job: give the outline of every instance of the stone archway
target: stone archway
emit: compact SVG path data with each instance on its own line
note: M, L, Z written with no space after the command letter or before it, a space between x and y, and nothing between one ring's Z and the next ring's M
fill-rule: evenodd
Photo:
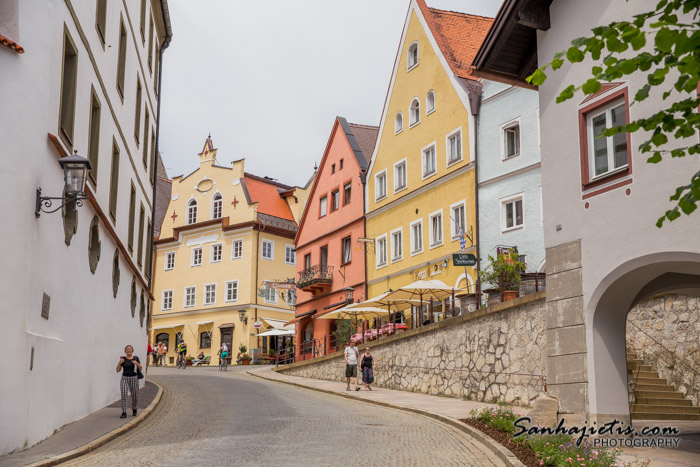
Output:
M587 334L588 411L592 419L601 423L612 419L629 420L630 416L627 384L626 335L627 314L636 304L656 294L673 292L679 294L700 296L700 254L685 252L667 252L647 255L625 262L604 278L595 289L585 310Z

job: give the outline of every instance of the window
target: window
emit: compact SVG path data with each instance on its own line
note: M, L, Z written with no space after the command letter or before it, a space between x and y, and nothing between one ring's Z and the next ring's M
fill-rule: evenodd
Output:
M97 0L96 5L97 9L96 14L96 27L100 41L105 46L106 30L106 20L107 0Z
M381 200L387 196L387 180L386 169L375 176L375 201Z
M502 231L513 230L523 226L522 194L520 196L507 199L501 201L502 209Z
M397 134L403 130L403 116L401 112L396 113L395 122L395 134Z
M194 224L197 222L197 201L193 198L188 202L187 213L187 225Z
M211 333L209 332L201 332L200 335L200 348L202 349L207 348L211 348Z
M326 268L326 267L328 263L328 245L323 245L325 246L320 247L320 264L322 268Z
M619 99L586 115L588 142L588 163L590 180L602 176L627 166L629 154L627 137L627 133L621 133L608 137L603 137L602 133L607 129L626 124L626 107L624 99Z
M448 166L462 160L462 147L461 128L447 136L446 147L447 145L447 164Z
M176 253L174 252L170 252L166 254L165 265L165 270L172 270L174 269L175 261L175 257Z
M331 173L334 174L336 169L336 165L333 163L331 167Z
M342 253L341 264L344 265L350 263L352 259L352 250L351 237L349 236L341 239L342 245Z
M436 247L442 245L443 241L443 229L442 214L442 210L430 214L430 248Z
M184 307L194 307L196 304L196 289L195 285L190 287L186 287L185 290L185 298Z
M296 256L295 249L294 245L286 245L285 248L285 263L291 265L295 265L296 263Z
M435 92L432 90L428 92L426 99L426 115L431 113L436 110L435 109Z
M327 196L322 196L324 197L320 198L320 217L322 217L326 215L327 211Z
M274 250L274 242L272 241L266 240L262 240L262 258L265 259L269 260L273 260Z
M151 219L147 218L146 238L145 259L145 268L144 272L146 276L150 278L151 272L152 250L153 250L151 241L152 237L151 233L152 229Z
M222 217L223 198L220 192L217 192L212 199L212 208L211 219L218 219Z
M391 254L392 262L398 261L402 259L403 254L402 245L402 229L400 228L391 232Z
M162 293L162 306L161 308L163 311L172 309L173 301L173 290L164 290Z
M192 255L191 266L200 266L202 263L202 247L197 247L192 250Z
M138 145L140 141L140 125L142 101L142 88L140 80L137 75L136 97L135 110L135 122L134 133L135 139Z
M339 208L340 200L339 190L333 190L331 194L331 211L335 211Z
M397 192L401 190L406 188L407 184L407 180L406 159L403 159L394 165L394 192Z
M348 183L344 185L344 200L343 204L346 205L350 203L351 199L351 186L352 186L351 182L348 182Z
M140 30L143 43L144 41L145 43L145 27L147 11L146 7L147 5L147 0L141 0L140 24Z
M267 303L271 303L276 304L277 302L277 297L276 290L271 287L270 286L268 281L265 281L264 294L264 302Z
M154 53L154 78L153 80L154 92L157 97L158 91L159 62L160 46L156 36L155 40Z
M387 265L387 248L386 241L387 243L386 235L382 235L376 239L376 267L379 268Z
M128 237L128 247L129 251L133 253L134 230L135 226L135 214L136 192L133 183L131 185L130 199L129 212Z
M205 286L204 301L203 305L211 305L215 304L216 300L216 284L206 284Z
M113 149L111 169L110 180L109 212L112 219L116 221L117 200L119 169L119 150L115 140L113 143Z
M424 179L436 173L436 151L434 143L427 147L422 150L422 162L423 170L422 174Z
M156 146L155 133L155 129L151 129L151 156L150 171L149 182L153 185L153 178L155 170L156 156Z
M220 243L216 244L213 244L211 247L210 259L210 263L221 262L223 245Z
M309 269L311 268L311 254L309 253L304 256L304 269L308 270Z
M507 124L502 127L503 143L503 159L508 159L520 155L520 135L519 120L514 123L512 122Z
M88 158L91 164L91 168L88 173L88 175L93 184L97 185L97 172L99 157L99 139L100 127L101 107L94 89L93 87L91 97L91 109L89 129L88 150Z
M420 123L420 101L416 98L414 98L410 105L409 112L409 127L411 127L419 123Z
M226 289L225 302L233 302L237 301L238 297L238 283L237 279L232 281L226 281Z
M153 51L154 29L154 25L153 18L152 14L149 23L149 30L148 53L148 67L150 72L152 73L153 67L152 69L153 59Z
M344 165L344 160L342 157L339 162L339 170L342 170Z
M234 240L232 243L232 259L240 259L242 256L242 240Z
M411 243L411 255L414 255L423 252L423 240L422 219L420 219L411 223L410 239Z
M120 96L123 102L124 94L125 70L126 60L126 49L127 33L122 20L120 23L120 32L119 43L118 56L117 79L117 89Z
M465 205L465 201L461 201L460 203L454 204L450 207L451 211L451 239L456 240L462 233L466 232L466 222Z
M59 118L59 123L60 135L71 150L73 146L77 76L77 50L66 29L64 36L63 63L61 83L61 92Z
M143 155L142 160L144 168L147 173L148 169L148 140L150 124L150 118L148 110L146 108L145 113L144 125L143 146Z
M418 44L419 43L415 42L410 45L408 50L407 65L407 70L411 70L413 68L418 65L419 60L418 49Z
M295 307L296 305L296 289L291 289L286 291L286 297L287 305L290 307Z
M142 203L140 207L139 220L139 226L138 233L139 237L138 240L137 261L139 266L143 265L142 264L143 250L144 232L145 212L143 204Z

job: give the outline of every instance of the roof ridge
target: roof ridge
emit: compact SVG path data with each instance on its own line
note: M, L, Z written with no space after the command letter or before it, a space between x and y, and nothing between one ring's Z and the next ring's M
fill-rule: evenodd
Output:
M255 175L248 172L244 172L244 177L250 177L258 181L266 183L280 187L288 190L294 188L293 186L287 185L272 179L267 178Z
M429 7L428 5L428 9L432 12L437 12L451 14L459 16L466 16L474 18L480 18L488 20L493 20L495 17L491 17L482 15L471 14L473 13L460 12L452 10L445 10L437 8Z
M348 122L348 126L349 125L357 127L369 128L373 129L377 129L379 128L378 124L377 126L374 125L360 124Z

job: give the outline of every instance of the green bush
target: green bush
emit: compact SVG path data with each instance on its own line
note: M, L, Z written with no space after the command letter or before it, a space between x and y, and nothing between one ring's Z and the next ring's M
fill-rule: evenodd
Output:
M514 423L520 416L515 414L510 408L500 406L496 408L492 407L484 407L480 409L475 409L471 411L472 418L480 421L491 427L511 434L515 432L516 430Z
M525 265L519 261L519 254L515 249L511 249L506 253L498 254L496 258L490 255L488 257L490 263L483 270L479 272L479 276L482 283L488 283L500 290L501 282L505 290L518 290L519 286L522 281L521 273L526 271Z
M606 467L618 465L617 460L618 452L615 450L609 450L594 448L588 441L584 441L578 446L571 436L567 435L550 435L546 436L529 436L526 441L535 454L541 461L541 465L552 466L562 466L581 465L597 467Z

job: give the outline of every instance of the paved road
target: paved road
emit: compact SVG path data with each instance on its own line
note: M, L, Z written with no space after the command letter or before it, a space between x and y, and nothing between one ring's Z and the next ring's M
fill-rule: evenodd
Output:
M435 465L486 466L503 465L492 453L460 431L429 418L255 378L234 367L224 374L213 368L179 370L158 368L149 370L149 377L164 387L163 399L152 415L136 428L93 452L66 465L93 466L117 465L126 466L266 465L360 466L377 465Z

